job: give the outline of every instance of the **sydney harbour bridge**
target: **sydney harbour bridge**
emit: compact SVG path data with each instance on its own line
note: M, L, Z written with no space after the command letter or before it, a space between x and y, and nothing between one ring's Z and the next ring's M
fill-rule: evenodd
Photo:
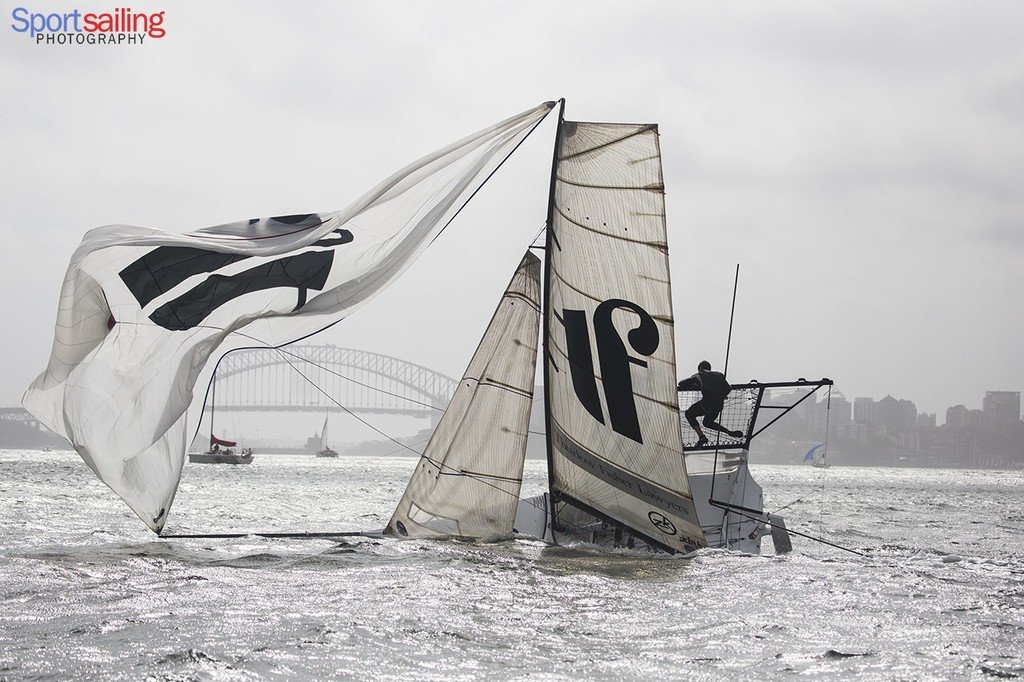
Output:
M332 345L297 345L274 349L248 349L229 352L217 363L214 383L206 400L205 411L250 413L271 412L301 412L399 415L429 419L436 424L458 384L457 380L422 366L396 358L367 351L337 347ZM28 412L19 407L0 409L0 422L18 423L41 431L40 427ZM206 391L206 387L196 385L195 391L198 400Z
M396 358L367 351L324 345L299 345L275 349L248 349L230 352L218 362L207 410L212 400L217 412L342 412L403 415L439 419L457 385L457 380L422 366Z

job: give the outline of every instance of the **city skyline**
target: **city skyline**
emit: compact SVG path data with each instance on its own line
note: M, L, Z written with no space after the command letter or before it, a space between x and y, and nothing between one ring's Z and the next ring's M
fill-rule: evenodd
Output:
M980 401L981 405L978 407L973 407L965 401L958 402L948 406L940 412L928 412L917 409L918 416L929 415L935 417L939 426L943 423L949 411L959 406L965 407L968 411L982 411L984 407L985 396L983 395ZM893 395L888 393L880 398L872 396L855 396L852 401L837 386L833 388L833 393L838 393L854 407L857 399L866 398L876 401L879 401L889 397L899 400L905 400L914 404L916 410L917 402L911 398ZM985 395L993 393L1007 393L1016 394L1020 398L1022 391L992 390L986 390ZM1024 415L1018 410L1017 420L1024 420Z

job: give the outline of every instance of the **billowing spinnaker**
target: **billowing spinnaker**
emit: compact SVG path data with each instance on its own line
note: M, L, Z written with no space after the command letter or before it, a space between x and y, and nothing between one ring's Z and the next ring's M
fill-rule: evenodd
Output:
M445 413L434 432L385 531L399 537L455 537L487 540L512 533L521 484L532 403L540 316L540 260L528 251L513 277Z
M155 532L163 529L185 458L186 416L198 375L230 335L250 345L280 346L319 331L352 312L400 275L495 168L552 108L548 102L446 147L392 175L344 211L243 221L182 234L129 226L108 226L89 231L71 258L61 293L49 367L27 390L22 402L44 425L67 438L85 461Z
M705 544L686 477L679 417L663 183L658 136L656 126L563 122L557 160L549 248L547 357L545 366L552 489L556 501L564 500L625 525L674 550L689 551Z

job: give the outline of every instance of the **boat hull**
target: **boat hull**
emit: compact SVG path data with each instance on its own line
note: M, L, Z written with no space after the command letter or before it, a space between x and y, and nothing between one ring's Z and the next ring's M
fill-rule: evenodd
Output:
M761 550L761 537L771 533L777 554L791 549L783 518L763 512L763 489L752 477L748 468L746 449L718 453L717 461L714 452L701 452L687 455L688 476L697 513L708 547L725 549L758 555ZM555 514L551 514L549 494L520 500L514 529L520 535L534 537L555 544L585 543L610 548L624 548L646 551L663 551L662 547L649 542L642 536L568 505L560 505ZM557 520L553 528L551 521L553 515Z
M228 464L238 465L249 464L254 460L252 452L217 452L210 451L202 453L189 453L189 461L192 463Z
M320 450L316 452L316 457L329 458L336 458L339 456L337 452L329 448L324 450Z

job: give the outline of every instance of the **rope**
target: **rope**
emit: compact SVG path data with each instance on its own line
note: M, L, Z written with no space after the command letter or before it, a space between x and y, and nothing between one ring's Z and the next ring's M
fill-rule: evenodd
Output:
M770 519L764 519L758 516L753 515L732 505L710 500L711 505L751 520L762 522L772 528L784 530L790 534L795 535L861 556L867 556L867 554L811 535L790 529L785 526L773 524Z
M259 537L277 539L291 538L300 539L307 539L362 536L369 537L377 537L383 533L379 531L344 531L342 532L260 532L238 533L211 533L189 534L159 534L160 539L225 539L251 537Z

